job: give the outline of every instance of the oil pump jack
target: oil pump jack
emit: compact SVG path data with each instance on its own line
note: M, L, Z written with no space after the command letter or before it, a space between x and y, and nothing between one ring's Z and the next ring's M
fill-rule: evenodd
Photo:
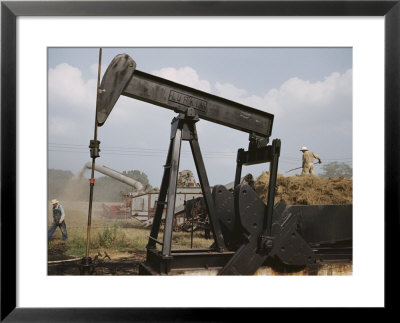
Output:
M120 54L115 57L109 65L103 77L97 94L96 121L98 126L103 125L121 95L140 100L174 111L179 114L171 121L170 143L163 174L155 216L146 248L147 252L146 261L140 265L139 273L147 275L165 275L184 270L217 269L219 275L252 275L265 263L293 266L305 266L328 260L352 260L352 205L329 205L307 206L278 204L274 205L275 189L281 145L280 139L275 139L269 144L274 119L274 115L137 70L135 61L128 54ZM181 145L181 141L189 141L200 183L215 243L205 249L175 250L171 248L175 202ZM238 151L234 193L230 192L222 185L215 186L211 191L199 144L196 125L202 119L206 120L244 132L249 134L249 144L247 150L241 147ZM269 186L266 205L249 185L240 183L242 166L269 162ZM166 206L164 234L161 242L158 240L163 210ZM91 146L100 144L91 142Z

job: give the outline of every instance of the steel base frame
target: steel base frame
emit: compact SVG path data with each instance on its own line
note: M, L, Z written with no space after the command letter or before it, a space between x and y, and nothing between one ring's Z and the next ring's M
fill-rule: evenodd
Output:
M192 270L217 269L221 270L233 255L234 251L217 252L217 251L210 249L195 249L173 250L171 252L171 256L163 256L161 251L153 249L148 249L146 262L140 264L139 271L139 275L164 275L173 274L177 271Z

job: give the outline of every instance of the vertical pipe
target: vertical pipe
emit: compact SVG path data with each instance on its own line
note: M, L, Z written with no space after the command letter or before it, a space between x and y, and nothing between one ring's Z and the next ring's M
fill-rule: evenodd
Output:
M89 257L90 239L91 222L92 212L92 208L93 194L94 186L95 178L94 180L95 163L95 159L98 155L92 153L92 165L90 183L89 205L88 216L87 229L86 250L85 255L87 259ZM96 146L97 143L97 130L98 126L97 119L97 102L99 94L100 86L101 63L102 53L102 48L100 48L99 52L98 75L97 85L96 106L95 120L94 131L94 139L93 141ZM98 148L91 148L97 151Z

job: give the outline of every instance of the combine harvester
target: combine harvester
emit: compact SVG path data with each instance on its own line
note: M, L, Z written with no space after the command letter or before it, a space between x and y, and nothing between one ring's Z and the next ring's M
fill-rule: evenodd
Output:
M230 275L250 275L268 273L268 267L282 272L295 271L305 274L326 273L325 269L335 263L343 274L343 268L351 273L352 249L352 205L326 205L306 206L278 204L274 205L275 189L281 145L280 139L275 139L268 145L272 130L274 115L158 77L137 70L135 61L125 53L116 56L107 68L98 90L96 112L96 126L102 126L121 95L146 102L175 111L179 115L172 120L171 127L170 144L160 189L157 207L147 246L147 257L145 262L140 265L140 274L147 275L207 274ZM207 249L172 250L171 246L181 144L182 140L189 141L201 186L214 239L214 243ZM211 191L201 153L195 124L203 119L250 134L248 149L238 149L234 193L230 192L223 186L216 186ZM242 166L269 162L269 187L267 203L263 202L249 185L240 183ZM158 240L162 215L165 205L167 210L165 217L165 227L162 241ZM99 141L91 141L91 147L99 148Z

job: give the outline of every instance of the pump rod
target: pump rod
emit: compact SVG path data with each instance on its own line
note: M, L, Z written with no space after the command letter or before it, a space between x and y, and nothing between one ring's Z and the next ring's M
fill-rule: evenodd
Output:
M90 187L89 204L88 217L87 230L86 251L85 255L87 259L89 257L90 239L91 222L92 214L93 195L95 178L94 180L95 164L95 160L98 155L99 150L98 147L99 143L97 140L97 133L98 123L95 115L94 138L89 147L91 148L92 165L91 170ZM99 51L98 75L97 85L96 106L97 106L100 90L100 82L101 68L102 48L100 48Z

